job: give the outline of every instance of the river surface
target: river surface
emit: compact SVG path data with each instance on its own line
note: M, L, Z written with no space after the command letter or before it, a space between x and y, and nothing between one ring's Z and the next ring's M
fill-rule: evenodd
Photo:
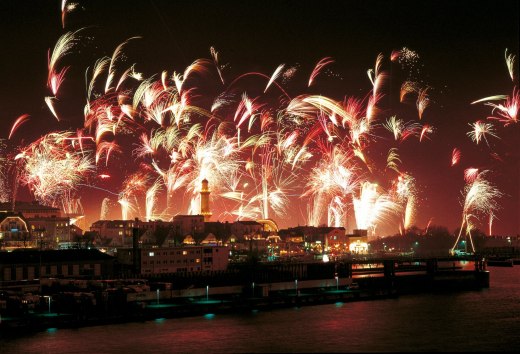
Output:
M158 319L154 321L90 327L77 329L52 329L32 335L0 340L0 353L197 353L292 352L421 352L444 351L474 352L491 351L516 351L520 346L520 266L510 267L489 267L491 283L490 288L476 291L412 295L404 295L396 299L341 303L238 314L209 315L198 317L171 319Z

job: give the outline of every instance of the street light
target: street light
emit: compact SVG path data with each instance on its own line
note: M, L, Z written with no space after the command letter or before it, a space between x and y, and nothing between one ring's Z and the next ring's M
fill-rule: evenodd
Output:
M51 296L46 295L43 297L48 299L48 312L50 315L51 311Z

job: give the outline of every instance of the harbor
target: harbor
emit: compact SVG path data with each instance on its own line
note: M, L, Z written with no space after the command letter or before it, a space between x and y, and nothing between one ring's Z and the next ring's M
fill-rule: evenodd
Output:
M216 276L185 275L183 279L165 276L146 279L122 279L93 282L66 280L40 280L39 294L31 297L20 297L19 307L15 310L15 295L10 296L3 304L11 309L0 320L0 333L23 333L46 330L50 328L75 328L87 326L194 316L210 316L223 313L238 313L325 304L394 298L416 293L423 293L473 291L489 287L489 275L484 258L463 259L451 257L440 258L363 259L323 263L292 263L244 265ZM14 287L8 293L16 294ZM4 297L8 292L4 290Z

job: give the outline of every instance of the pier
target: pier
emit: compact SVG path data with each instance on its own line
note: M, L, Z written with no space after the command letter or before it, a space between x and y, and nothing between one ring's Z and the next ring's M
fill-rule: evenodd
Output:
M40 296L31 307L27 300L23 300L19 309L13 310L14 298L4 301L0 323L0 333L19 328L38 330L54 327L73 327L130 321L138 321L231 312L267 310L277 308L390 298L408 294L422 292L478 290L489 286L489 273L486 269L485 259L478 257L415 258L405 257L401 258L378 258L346 259L327 262L256 263L233 265L227 271L216 274L169 274L146 279L126 279L74 283L70 279L66 286L40 282ZM10 288L4 285L4 295L7 289L14 290L14 285ZM462 261L466 264L464 268L459 265Z

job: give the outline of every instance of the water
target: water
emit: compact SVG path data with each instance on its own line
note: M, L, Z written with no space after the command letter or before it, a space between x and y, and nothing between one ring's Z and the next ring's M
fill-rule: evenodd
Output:
M491 283L490 289L453 293L409 295L394 299L344 303L267 311L252 312L248 314L205 315L200 317L173 319L158 319L154 321L92 327L77 329L55 329L29 336L0 340L0 353L192 353L201 351L215 353L260 352L399 352L466 351L514 351L520 341L520 265L512 268L490 267Z

